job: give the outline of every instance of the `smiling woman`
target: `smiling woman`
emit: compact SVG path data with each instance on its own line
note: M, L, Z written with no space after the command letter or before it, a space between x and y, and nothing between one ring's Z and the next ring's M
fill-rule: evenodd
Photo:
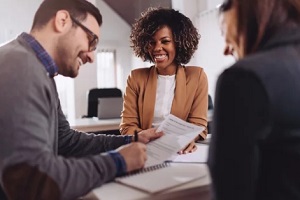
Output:
M132 29L130 37L133 50L135 55L147 61L155 64L149 68L142 68L133 70L128 78L126 90L124 97L124 105L122 113L122 121L120 127L121 134L132 134L136 131L148 131L153 127L157 127L170 113L188 122L207 127L208 89L207 78L205 73L201 67L193 66L185 66L190 60L198 46L200 36L197 30L192 23L191 20L178 11L173 9L157 8L150 8L143 13L141 18L137 20ZM182 153L192 152L196 149L193 141ZM206 138L207 131L202 132L194 140Z

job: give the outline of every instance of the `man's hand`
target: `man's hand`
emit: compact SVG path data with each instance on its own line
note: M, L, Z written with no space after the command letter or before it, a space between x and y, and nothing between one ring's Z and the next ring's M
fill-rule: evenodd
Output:
M144 130L138 133L138 142L132 142L132 143L122 146L116 150L123 156L127 166L127 172L143 168L146 160L147 160L146 147L145 143L146 144L152 140L156 139L162 136L164 134L161 132L154 132L157 130L154 128L149 128L151 129ZM133 141L134 141L134 137L133 136Z
M146 145L142 143L138 142L135 142L119 147L117 150L123 157L126 163L127 168L127 172L143 168L144 164L147 159L146 149Z
M138 141L143 143L146 144L150 142L152 140L154 140L162 136L163 134L163 132L156 132L156 128L149 128L151 129L143 130L142 131L138 133Z

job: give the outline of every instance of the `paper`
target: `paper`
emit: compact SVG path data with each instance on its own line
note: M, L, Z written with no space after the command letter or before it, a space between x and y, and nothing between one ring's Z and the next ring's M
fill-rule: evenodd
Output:
M151 166L162 163L167 160L173 160L178 155L177 152L183 148L196 138L196 136L202 132L205 128L202 126L198 126L187 122L170 114L161 124L156 131L163 131L164 135L161 137L147 144L147 156L148 158L145 164L145 167Z

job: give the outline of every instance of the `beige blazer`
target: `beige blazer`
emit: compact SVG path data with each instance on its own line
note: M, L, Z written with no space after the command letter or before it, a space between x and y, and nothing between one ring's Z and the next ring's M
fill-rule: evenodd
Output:
M132 70L132 71L127 80L127 84L124 96L123 110L121 116L122 117L120 127L121 134L133 134L135 130L139 131L151 128L153 120L156 96L157 76L158 76L156 68L153 66L149 68L143 68ZM207 127L208 94L208 84L206 75L201 67L184 67L180 66L177 70L176 75L176 81L174 98L172 103L171 112L174 115L188 122ZM200 134L205 140L207 131L206 130Z

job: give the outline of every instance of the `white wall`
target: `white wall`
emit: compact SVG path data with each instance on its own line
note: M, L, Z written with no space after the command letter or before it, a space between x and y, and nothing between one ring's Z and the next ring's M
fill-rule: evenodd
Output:
M223 2L223 0L222 0L207 0L207 10L211 10L215 8L217 8L215 7Z
M195 55L196 61L199 65L203 67L206 73L208 78L209 88L209 93L212 97L214 99L216 83L218 77L222 71L235 61L234 60L233 57L224 56L223 52L225 44L220 30L218 12L216 8L202 12L198 17L195 23L198 27L202 36L200 42L198 49Z
M30 30L35 12L42 0L0 0L0 25L1 29L0 34L0 43L6 42L7 40L11 40L15 38L16 36L22 32L27 32Z
M201 8L206 9L203 7L207 5L203 5L207 2L206 1L194 0L188 0L188 4L186 0L172 0L172 7L173 9L178 10L192 20L194 20L198 12L199 14L200 10L201 12L199 4L200 5L201 3Z

